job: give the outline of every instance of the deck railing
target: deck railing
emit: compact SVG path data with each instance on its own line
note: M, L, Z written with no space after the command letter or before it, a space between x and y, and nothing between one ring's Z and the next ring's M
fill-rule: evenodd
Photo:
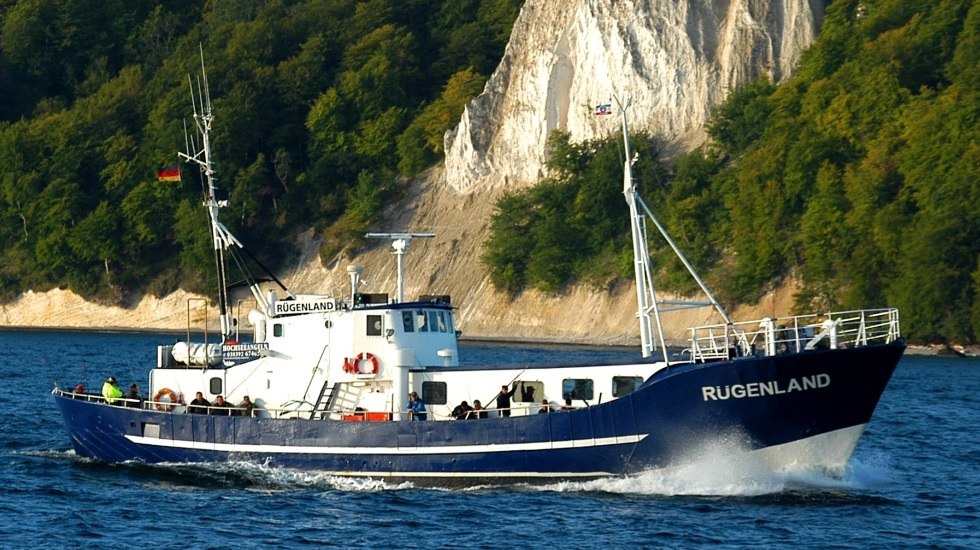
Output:
M886 308L793 316L781 318L764 318L760 320L727 324L708 325L691 328L690 348L684 351L690 354L691 360L697 362L745 356L768 356L803 352L809 350L846 348L889 343L900 339L900 330L898 309Z
M307 403L300 406L281 408L273 408L257 407L253 408L253 415L265 418L310 418L310 414L316 412L318 418L327 418L335 420L358 421L367 421L410 420L410 414L406 411L371 411L342 408L315 411L312 404ZM173 412L179 414L193 414L188 412L186 404L167 401L139 400L124 398L116 398L112 405L122 407L129 407L162 412ZM101 395L77 392L55 388L53 393L64 397L105 404L107 400ZM207 410L201 415L230 416L243 416L245 410L239 407L213 407L201 407ZM509 409L514 416L536 415L542 404L530 405L515 405ZM428 417L430 421L454 419L451 415L428 411ZM502 409L491 408L481 410L490 418L498 417ZM551 413L563 411L567 408L554 402L551 406Z

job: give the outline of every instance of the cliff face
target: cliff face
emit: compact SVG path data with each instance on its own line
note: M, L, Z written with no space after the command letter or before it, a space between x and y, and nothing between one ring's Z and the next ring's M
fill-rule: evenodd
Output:
M698 141L710 109L721 101L729 90L764 74L778 80L787 78L801 52L817 32L824 4L818 0L582 0L572 3L555 0L528 0L516 23L503 60L481 95L469 104L457 128L446 135L446 162L413 183L409 197L384 213L371 230L435 232L436 238L414 240L406 259L406 297L427 293L452 294L458 325L469 336L540 339L611 344L633 343L637 338L635 292L630 284L603 291L577 287L560 296L526 292L514 301L494 290L479 260L495 199L506 189L533 182L542 174L545 140L553 129L569 131L576 140L605 136L618 130L618 117L598 117L593 114L595 104L609 102L612 93L632 97L630 120L633 127L659 133L675 149ZM146 299L131 308L99 308L70 293L56 291L26 294L0 310L0 325L91 327L186 328L189 296L178 294L159 300ZM396 283L395 260L386 241L354 258L336 258L324 266L316 255L318 240L308 234L302 243L305 253L293 271L281 277L295 293L332 293L337 296L350 295L346 266L354 262L365 267L363 292L393 292ZM732 312L735 318L786 314L795 287L790 283L755 306ZM687 325L717 321L706 308L673 314L666 318L668 338L683 339Z
M582 0L570 3L553 0L527 0L515 25L503 59L481 94L468 105L458 126L445 137L447 182L459 191L536 182L543 174L546 138L554 129L570 132L574 141L606 136L618 129L618 117L596 117L593 112L596 104L610 103L613 96L632 99L630 126L662 136L668 151L684 149L701 141L709 110L720 103L730 91L764 74L777 82L786 78L794 68L801 52L815 37L823 14L822 0Z

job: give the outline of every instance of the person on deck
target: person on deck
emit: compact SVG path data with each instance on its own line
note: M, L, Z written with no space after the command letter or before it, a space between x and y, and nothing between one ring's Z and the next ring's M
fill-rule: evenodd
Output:
M187 408L187 413L200 414L207 414L210 406L210 402L204 398L202 393L200 391L196 393L195 399L191 401Z
M549 401L546 399L542 401L541 407L538 412L539 414L548 413L552 412L551 407Z
M407 408L410 420L417 420L422 421L427 420L427 412L424 403L415 391L410 394L410 400Z
M487 418L487 413L482 404L479 400L474 400L473 409L469 417L471 419L483 419Z
M251 417L255 416L255 406L248 395L243 397L243 402L239 406L240 410L239 412L242 416Z
M118 388L116 379L112 376L109 376L102 387L102 394L107 404L115 404L124 395L122 390Z
M508 385L502 385L501 389L496 398L496 407L498 410L501 417L511 417L511 394L508 389Z
M229 416L232 414L232 405L224 400L223 395L217 395L214 402L209 410L209 414Z
M472 417L472 409L467 401L462 401L458 406L453 409L452 414L455 419L460 420L468 419Z
M126 395L126 400L125 405L129 407L140 407L142 403L142 399L140 393L138 385L134 383L131 386L129 391Z

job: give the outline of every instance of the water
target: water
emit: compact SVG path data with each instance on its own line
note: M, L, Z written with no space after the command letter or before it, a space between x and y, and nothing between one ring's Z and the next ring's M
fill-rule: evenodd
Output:
M479 548L736 547L789 546L856 548L881 547L980 548L980 456L977 417L980 407L980 360L907 356L900 365L846 473L840 478L813 473L777 474L745 460L733 461L723 447L706 453L702 462L667 473L654 472L632 478L540 486L496 485L450 490L352 480L246 464L195 466L104 465L77 458L70 449L60 416L47 392L55 381L69 387L81 381L96 389L107 374L114 374L124 386L137 381L145 391L148 365L155 360L155 346L174 337L154 335L47 332L0 332L0 378L6 382L0 405L10 416L0 424L0 546L17 548L170 546L175 547ZM520 362L616 358L633 352L604 348L519 347L481 344L465 346L461 354L473 362L492 359Z

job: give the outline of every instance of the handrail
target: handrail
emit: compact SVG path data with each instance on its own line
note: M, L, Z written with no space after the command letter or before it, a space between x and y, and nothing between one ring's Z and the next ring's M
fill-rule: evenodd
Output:
M690 343L691 360L695 362L744 356L768 356L800 352L822 348L864 347L868 345L893 342L901 338L898 311L894 308L884 308L801 315L779 318L765 318L753 321L691 327Z
M127 403L136 403L135 408L180 414L202 414L186 412L188 405L183 403L173 403L168 401L140 400L125 398L118 398L112 406L127 407ZM253 407L253 416L267 416L273 418L303 418L316 410L312 408L277 408ZM408 414L404 411L380 411L336 409L318 411L326 418L335 415L339 419L344 416L358 415L381 414L392 420L408 421ZM99 394L80 393L55 387L51 393L67 397L105 404L107 400ZM497 408L483 409L482 412L495 415L504 410L522 412L529 416L535 414L541 406L540 402L503 409ZM208 406L202 416L227 416L222 412L229 412L228 416L241 416L245 409L241 407L220 407ZM449 420L454 418L450 415L442 415L427 411L432 418L440 417ZM553 413L568 410L557 405L550 411ZM155 409L158 404L161 409Z

